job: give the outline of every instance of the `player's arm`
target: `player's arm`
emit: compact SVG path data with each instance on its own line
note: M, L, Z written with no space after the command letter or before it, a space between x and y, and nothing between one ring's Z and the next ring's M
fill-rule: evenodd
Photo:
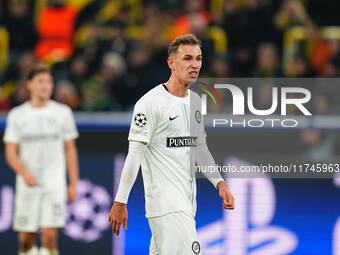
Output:
M140 166L145 154L147 146L151 139L155 127L158 122L158 109L153 102L153 98L147 97L142 97L135 105L128 139L130 142L127 156L122 172L118 189L116 194L115 201L111 209L109 218L110 224L115 234L119 235L121 225L123 224L124 229L127 230L127 219L128 215L126 206L131 189L137 177Z
M219 190L219 194L220 196L223 200L223 207L226 209L234 209L234 199L227 185L224 181L219 172L218 171L212 172L205 171L201 171L204 176ZM215 166L215 162L211 154L205 141L203 143L199 144L196 148L196 154L195 156L197 165L202 169L207 169L207 166Z
M129 141L129 148L125 163L123 168L119 185L116 195L115 200L110 212L109 219L111 226L115 234L119 235L121 225L123 224L124 229L127 230L127 217L128 217L126 205L127 204L129 195L133 185L137 177L139 169L145 153L147 147L146 143L134 141Z
M36 178L28 171L25 168L22 164L19 158L18 153L18 149L19 145L16 143L6 142L5 145L5 154L6 160L8 164L13 170L16 173L22 176L28 186L35 186L38 184Z
M75 141L76 140L72 139L64 142L65 152L65 154L67 169L69 179L69 183L68 192L69 202L72 203L75 201L76 197L76 187L79 180L79 174L78 159L78 155L76 146Z
M25 168L20 160L18 152L19 148L20 138L20 133L18 129L16 121L17 119L15 111L11 110L7 117L5 130L3 140L5 144L5 154L6 160L8 164L12 169L16 173L22 176L25 182L29 186L35 186L38 184L37 180L34 175L33 175Z
M76 125L75 119L72 111L70 107L65 106L63 114L63 120L64 120L62 128L63 133L64 149L67 170L69 179L68 192L68 199L71 204L75 201L77 194L77 185L79 178L78 155L75 140L79 135L77 130Z

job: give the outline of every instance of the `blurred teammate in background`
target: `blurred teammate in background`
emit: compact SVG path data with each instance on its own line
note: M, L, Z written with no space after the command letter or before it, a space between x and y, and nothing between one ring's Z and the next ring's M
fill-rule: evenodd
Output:
M69 107L54 101L50 100L53 88L53 78L49 69L41 65L37 65L29 75L27 85L30 92L30 100L11 110L8 115L4 138L6 153L6 158L9 165L16 173L16 188L14 222L13 229L19 232L19 255L58 255L57 243L58 229L64 226L66 209L67 191L69 202L74 202L76 198L76 187L78 180L78 159L75 140L78 136L73 114ZM39 251L35 245L36 233L41 229L41 247ZM67 190L66 167L68 171L69 185Z
M127 230L127 203L129 194L137 176L141 164L145 192L146 214L152 234L150 249L150 254L177 255L201 254L200 245L197 239L195 216L196 212L196 183L194 170L195 162L200 166L215 166L215 162L208 149L205 138L206 136L201 115L201 98L194 92L189 90L190 84L197 80L202 64L202 55L200 47L200 42L192 33L177 37L170 45L168 52L168 65L171 70L171 78L164 84L158 85L143 96L135 105L129 136L129 148L115 200L109 216L110 223L115 233L119 235L121 224ZM202 172L219 191L225 209L234 209L234 199L224 181L217 171L212 175Z

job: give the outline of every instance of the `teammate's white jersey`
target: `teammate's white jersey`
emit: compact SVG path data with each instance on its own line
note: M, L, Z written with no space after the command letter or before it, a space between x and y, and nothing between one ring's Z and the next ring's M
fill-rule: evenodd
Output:
M7 143L14 143L19 144L19 158L24 167L37 178L38 185L34 187L27 186L22 176L17 175L16 184L16 189L19 193L48 191L57 189L61 192L66 192L66 165L65 158L64 141L74 139L78 137L78 133L76 127L72 111L68 106L50 100L47 106L43 107L32 107L30 102L26 102L19 106L12 109L9 113L7 119L7 123L3 140Z
M196 210L196 183L193 169L194 161L192 149L198 144L205 142L205 135L201 113L201 98L194 92L189 90L189 95L183 98L177 97L168 92L164 85L158 85L147 93L136 103L128 139L131 141L138 141L147 143L148 147L141 165L144 185L146 205L146 217L150 218L167 214L173 212L183 211L195 216Z

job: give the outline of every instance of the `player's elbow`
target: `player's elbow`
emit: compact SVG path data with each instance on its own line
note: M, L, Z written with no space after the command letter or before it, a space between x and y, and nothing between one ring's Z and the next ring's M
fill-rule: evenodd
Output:
M75 153L76 151L76 146L74 140L69 140L70 141L66 141L64 144L66 154L67 153Z
M5 146L5 154L6 162L10 165L13 160L17 155L17 145L12 143L6 143Z

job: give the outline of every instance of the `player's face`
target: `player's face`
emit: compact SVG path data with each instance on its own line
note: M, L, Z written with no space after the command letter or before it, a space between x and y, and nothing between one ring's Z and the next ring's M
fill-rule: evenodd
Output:
M175 76L181 81L185 84L194 82L197 80L202 64L202 53L200 47L197 45L180 45L176 53L174 54L173 59L172 71Z
M31 95L31 97L36 99L40 101L46 101L50 99L52 93L53 87L53 78L51 74L47 72L43 72L34 76L28 83L28 87L30 91Z

